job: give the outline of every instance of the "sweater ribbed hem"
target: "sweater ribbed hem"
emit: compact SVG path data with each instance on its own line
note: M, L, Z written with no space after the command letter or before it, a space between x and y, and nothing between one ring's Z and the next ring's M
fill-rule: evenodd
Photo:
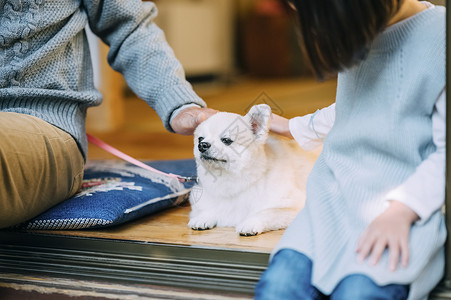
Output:
M63 130L71 135L77 143L86 161L88 149L85 126L86 118L86 109L90 106L98 105L101 99L100 93L90 91L85 93L62 91L53 91L50 95L48 90L18 88L0 89L0 111L11 112L35 116ZM84 102L80 103L80 97Z

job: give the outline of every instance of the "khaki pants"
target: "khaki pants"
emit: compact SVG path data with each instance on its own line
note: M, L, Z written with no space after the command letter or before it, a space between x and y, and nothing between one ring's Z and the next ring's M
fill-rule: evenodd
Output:
M34 217L75 194L81 186L82 182L84 163L83 157L74 140L69 134L36 117L8 112L0 112L0 229L18 224Z

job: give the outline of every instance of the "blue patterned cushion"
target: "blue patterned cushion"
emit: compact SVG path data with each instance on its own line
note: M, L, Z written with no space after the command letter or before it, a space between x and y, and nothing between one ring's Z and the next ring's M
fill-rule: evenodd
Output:
M119 161L94 161L88 163L86 167L81 191L73 197L63 202L20 226L27 229L77 229L106 227L116 225L178 205L186 201L189 192L194 183L190 182L182 184L176 179L148 171L130 164ZM196 169L194 160L176 160L174 161L160 161L148 162L149 165L161 171L186 176L195 176Z

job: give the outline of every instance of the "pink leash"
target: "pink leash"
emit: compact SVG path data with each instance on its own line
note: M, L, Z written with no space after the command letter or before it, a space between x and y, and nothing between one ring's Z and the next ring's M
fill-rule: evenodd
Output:
M122 152L106 143L99 139L89 134L87 134L88 143L89 142L101 148L115 156L130 163L142 168L150 171L156 173L174 178L175 178L181 182L197 181L197 177L187 177L174 174L170 173L165 173L153 168L134 158Z

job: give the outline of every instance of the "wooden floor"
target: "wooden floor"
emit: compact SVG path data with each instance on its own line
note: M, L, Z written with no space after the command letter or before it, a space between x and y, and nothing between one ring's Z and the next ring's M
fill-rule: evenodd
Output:
M196 91L211 107L219 110L245 114L250 105L261 103L268 103L274 111L288 118L313 112L317 109L331 104L334 100L336 85L335 81L320 83L308 78L296 78L294 79L260 80L252 79L242 79L236 82L227 84L213 83L193 86ZM282 231L275 231L252 237L241 237L231 228L217 228L206 231L194 231L187 227L188 220L189 206L179 207L120 226L109 229L97 230L69 231L51 231L52 234L73 235L77 236L165 243L206 247L242 249L268 253L274 247L281 236ZM184 136L168 133L164 128L153 110L149 108L145 102L131 96L126 101L125 109L126 117L126 123L123 128L114 132L90 132L113 146L137 158L144 160L159 160L192 158L193 141L191 136ZM116 158L94 146L90 146L88 160Z
M274 247L281 237L282 231L274 231L255 236L244 237L237 234L233 228L215 228L210 230L200 231L191 230L188 226L188 216L190 209L189 205L170 209L160 213L131 222L127 224L108 229L96 230L64 231L46 231L46 233L75 236L114 239L133 241L195 246L204 247L211 247L217 249L236 249L254 251L269 253Z

